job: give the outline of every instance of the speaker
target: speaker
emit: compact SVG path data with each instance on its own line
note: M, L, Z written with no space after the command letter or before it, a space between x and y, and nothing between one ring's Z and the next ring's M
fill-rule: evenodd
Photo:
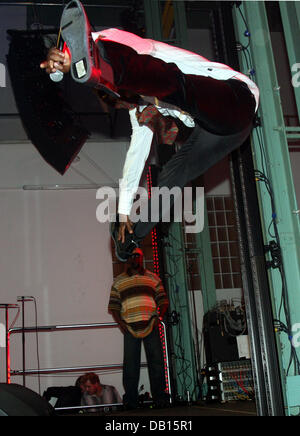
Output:
M40 31L25 31L9 30L10 44L7 59L7 64L16 102L23 125L28 137L46 162L63 175L71 164L90 134L82 124L79 118L64 98L60 89L38 65L46 58L47 52L42 35Z
M215 312L209 312L205 314L203 321L203 327L204 345L206 356L207 363L220 362L234 361L239 360L238 348L237 343L236 337L228 334L222 327L221 317Z
M27 388L17 384L8 384L0 383L0 416L49 416L54 415L54 410L48 402L35 392Z

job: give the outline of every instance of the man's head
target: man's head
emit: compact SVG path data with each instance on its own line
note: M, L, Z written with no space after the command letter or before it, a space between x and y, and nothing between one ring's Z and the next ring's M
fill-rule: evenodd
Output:
M85 375L84 373L83 379L85 390L85 392L89 394L90 395L96 395L101 389L101 385L100 380L97 374L93 373L86 373Z
M129 257L128 262L129 267L134 270L144 270L143 266L143 262L144 258L143 251L139 248L135 248L133 251L131 256Z

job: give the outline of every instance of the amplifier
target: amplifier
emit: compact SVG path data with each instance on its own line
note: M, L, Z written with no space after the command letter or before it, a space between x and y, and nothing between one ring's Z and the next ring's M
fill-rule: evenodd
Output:
M224 402L236 400L250 400L254 398L254 391L252 369L250 358L245 360L243 360L228 362L220 362L208 365L205 369L205 373L207 380L208 391L207 392L207 401L219 401Z

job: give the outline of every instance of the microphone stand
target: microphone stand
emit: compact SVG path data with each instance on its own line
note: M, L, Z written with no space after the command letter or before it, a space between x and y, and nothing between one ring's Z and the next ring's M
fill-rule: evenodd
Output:
M23 295L21 300L22 302L22 357L23 375L23 384L24 388L26 386L25 369L26 364L25 359L25 303L24 305L25 301Z
M26 387L26 377L25 373L26 369L26 360L25 341L25 302L28 301L32 301L32 297L19 296L17 299L18 302L21 301L22 315L22 370L23 374L22 376L23 382L23 386Z
M19 309L19 306L15 304L0 304L0 309L5 309L5 337L6 357L6 384L10 383L10 341L9 322L9 309L11 309L15 308Z

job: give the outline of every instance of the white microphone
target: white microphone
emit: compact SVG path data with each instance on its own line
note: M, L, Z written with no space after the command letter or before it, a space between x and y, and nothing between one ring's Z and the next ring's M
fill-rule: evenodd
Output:
M62 81L63 77L64 77L64 73L61 71L60 70L56 70L56 72L52 73L50 73L50 79L54 82L58 82Z

